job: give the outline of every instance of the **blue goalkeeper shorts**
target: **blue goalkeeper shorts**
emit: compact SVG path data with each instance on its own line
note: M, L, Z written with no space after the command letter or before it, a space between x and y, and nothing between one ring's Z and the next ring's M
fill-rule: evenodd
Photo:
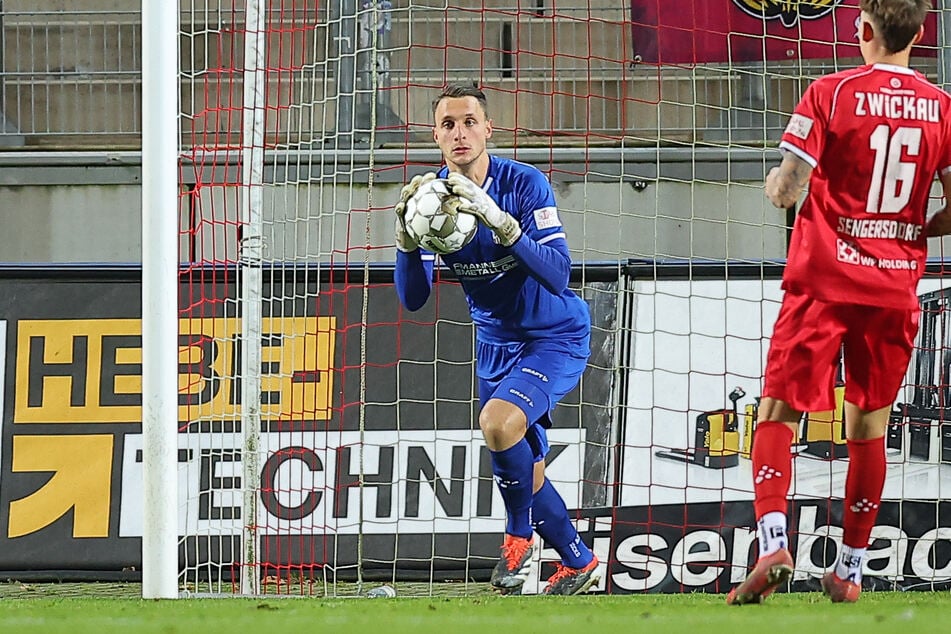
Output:
M543 459L549 451L546 429L551 427L551 412L557 403L577 385L586 367L590 351L589 337L571 340L539 340L522 343L496 344L477 342L476 350L480 408L491 398L505 400L517 406L525 413L528 423L526 438L533 450L535 463Z

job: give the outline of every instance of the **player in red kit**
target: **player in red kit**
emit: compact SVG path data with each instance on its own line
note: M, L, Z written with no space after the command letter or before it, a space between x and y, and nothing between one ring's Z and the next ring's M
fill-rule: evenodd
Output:
M927 237L951 232L951 96L908 67L912 46L921 39L931 0L861 0L857 34L865 66L821 77L809 86L781 136L782 163L768 174L764 190L774 206L785 209L796 203L807 184L809 190L794 224L783 281L784 297L770 343L752 455L759 558L747 579L728 594L728 605L759 603L792 576L794 565L788 548L787 511L792 462L790 447L803 412L834 410L834 383L840 351L844 351L846 436L849 456L843 511L843 543L834 569L822 578L823 591L835 602L854 602L860 597L863 562L882 496L886 467L884 438L890 410L902 384L918 327L917 284L925 268ZM929 193L936 177L942 182L946 205L928 220Z

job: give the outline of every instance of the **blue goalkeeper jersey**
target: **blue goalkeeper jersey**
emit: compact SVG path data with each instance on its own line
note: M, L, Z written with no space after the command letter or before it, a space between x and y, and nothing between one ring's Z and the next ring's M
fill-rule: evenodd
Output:
M531 165L500 157L490 156L490 165L483 188L501 209L513 215L519 222L524 235L510 248L495 243L493 231L480 224L474 239L457 253L440 256L461 283L467 298L472 318L477 327L477 339L487 343L504 343L553 338L586 342L590 332L590 317L587 304L565 285L559 288L555 283L542 284L552 277L561 278L570 267L570 258L565 233L559 218L553 191L546 176ZM442 179L449 174L444 166L438 174Z

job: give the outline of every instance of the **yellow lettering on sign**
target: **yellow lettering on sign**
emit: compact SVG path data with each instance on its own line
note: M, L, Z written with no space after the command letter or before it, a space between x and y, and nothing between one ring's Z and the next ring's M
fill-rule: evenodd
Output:
M20 320L17 324L15 423L139 423L141 419L141 322L137 319L106 319L98 320ZM262 320L261 420L327 420L331 417L335 317L275 317ZM233 317L179 320L179 422L236 419L241 415L241 321Z
M112 381L103 381L102 371L107 364L110 375L127 372L141 375L141 366L103 363L120 346L141 348L141 320L19 320L17 324L16 389L14 423L44 423L133 422L141 420L140 396L110 394Z
M261 420L326 420L331 418L335 317L320 317L264 318L262 322ZM241 341L241 320L221 318L185 321L181 322L182 344L179 356L180 421L235 419L240 416L241 383L240 379Z
M69 511L73 510L73 538L108 537L110 520L111 480L113 459L113 435L46 435L42 436L18 435L13 437L12 472L52 472L50 479L32 494L11 502L9 508L8 538L14 538L36 532L52 524Z

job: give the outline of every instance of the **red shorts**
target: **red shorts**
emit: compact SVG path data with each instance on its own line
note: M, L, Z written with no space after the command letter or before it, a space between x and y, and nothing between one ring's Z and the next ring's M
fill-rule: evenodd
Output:
M834 391L841 351L844 362L845 399L864 410L873 411L893 404L904 380L918 328L920 311L846 304L827 303L810 297L786 292L784 296L768 351L763 391L763 396L782 400L797 410L811 412L827 411L836 408Z

